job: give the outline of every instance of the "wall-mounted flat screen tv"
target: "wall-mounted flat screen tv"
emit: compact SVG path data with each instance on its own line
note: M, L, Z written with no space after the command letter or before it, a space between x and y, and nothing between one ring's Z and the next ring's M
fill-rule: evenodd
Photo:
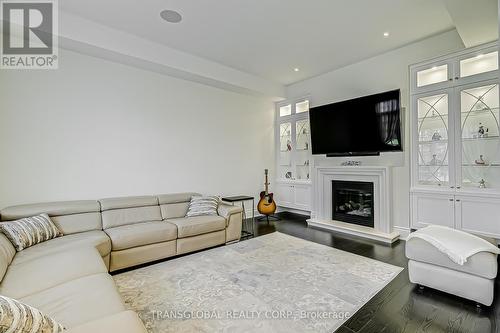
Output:
M396 151L402 151L401 130L400 89L386 92L311 108L309 114L310 118L312 154L326 154L332 156L368 155L377 154L381 152Z

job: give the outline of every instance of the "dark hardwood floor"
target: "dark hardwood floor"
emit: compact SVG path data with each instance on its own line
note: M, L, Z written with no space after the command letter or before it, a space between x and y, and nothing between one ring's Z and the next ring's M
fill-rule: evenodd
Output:
M280 213L281 221L266 223L266 221L255 222L256 237L262 235L277 231L353 253L402 267L405 269L391 282L366 304L336 332L340 333L395 332L448 332L452 333L469 332L479 333L486 332L500 332L500 296L499 281L497 277L494 304L490 307L484 307L478 310L474 302L470 301L427 288L422 291L408 281L407 260L404 253L405 241L399 241L391 246L355 237L351 237L343 234L307 227L305 216L288 213Z

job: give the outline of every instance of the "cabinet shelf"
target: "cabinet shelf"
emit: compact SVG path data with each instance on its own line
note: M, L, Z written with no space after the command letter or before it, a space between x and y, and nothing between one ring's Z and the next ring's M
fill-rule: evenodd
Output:
M477 167L481 168L486 167L500 167L500 163L491 163L489 164L483 164L485 165L477 164L462 164L462 167Z
M441 143L445 144L449 142L448 141L447 139L443 139L439 140L429 140L419 141L419 144L436 144Z
M500 167L500 163L492 163L488 164L483 164L485 165L477 164L462 164L462 167ZM420 164L417 166L421 167L434 168L439 168L446 167L450 166L448 164L436 165L424 165Z
M499 111L499 107L494 107L490 108L487 108L474 110L468 111L462 111L461 114L464 115L470 115L468 116L487 114L491 113L493 111ZM439 120L444 119L448 117L448 114L444 114L442 115L434 115L423 117L418 117L419 122L420 121L427 120L431 120L435 119Z
M462 141L468 142L479 141L490 141L499 140L500 138L500 136L496 135L492 135L490 136L484 137L478 138L480 137L476 138L470 137L462 138Z
M465 142L486 141L491 141L500 140L500 136L496 135L492 135L487 137L477 138L470 137L462 138L462 141ZM442 139L440 140L427 140L419 141L418 143L423 145L434 144L440 144L440 143L444 144L448 143L448 139Z

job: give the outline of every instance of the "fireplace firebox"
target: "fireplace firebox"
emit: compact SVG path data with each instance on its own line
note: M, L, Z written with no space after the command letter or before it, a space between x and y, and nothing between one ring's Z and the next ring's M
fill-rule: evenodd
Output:
M338 221L370 227L374 228L374 184L371 182L349 181L342 181L332 180L332 219Z

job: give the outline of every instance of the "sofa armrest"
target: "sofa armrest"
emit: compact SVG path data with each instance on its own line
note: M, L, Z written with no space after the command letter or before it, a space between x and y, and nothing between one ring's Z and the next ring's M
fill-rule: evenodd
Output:
M230 205L225 203L220 203L218 207L218 215L225 218L227 221L231 215L240 213L243 211L242 207L234 205Z
M108 333L112 332L129 333L147 333L147 331L136 313L132 311L124 311L116 314L112 315L89 322L76 327L64 331L67 333Z
M218 209L218 214L226 219L226 243L231 242L237 241L241 238L242 223L243 211L242 207L234 205L230 205L225 203L220 203Z

